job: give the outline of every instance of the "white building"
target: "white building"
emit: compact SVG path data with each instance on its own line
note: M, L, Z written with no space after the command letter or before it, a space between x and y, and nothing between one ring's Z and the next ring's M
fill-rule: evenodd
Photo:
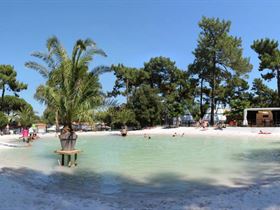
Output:
M250 108L244 109L244 113L243 118L244 116L243 122L243 126L250 126L265 127L274 126L279 127L280 125L280 107L270 107L266 108Z

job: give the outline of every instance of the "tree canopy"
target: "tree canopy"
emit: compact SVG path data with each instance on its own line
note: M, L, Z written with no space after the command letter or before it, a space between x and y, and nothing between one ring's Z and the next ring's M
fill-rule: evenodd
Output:
M198 78L203 79L208 83L211 90L210 97L211 115L210 124L213 125L214 123L214 114L215 106L217 102L218 98L218 89L221 84L235 72L240 75L248 73L253 68L249 61L249 58L244 58L242 54L241 39L233 36L229 34L231 23L230 21L221 20L218 18L209 18L203 17L199 24L201 31L199 35L197 48L193 52L195 59L193 63L192 69L194 69L193 74L198 76Z
M14 96L18 96L18 93L22 90L28 89L27 88L27 84L17 81L16 76L17 78L17 73L12 65L0 65L0 88L2 91L1 97L1 101L0 108L2 112L4 108L4 99L5 93L7 90L11 91L16 95Z
M274 78L276 78L277 84L277 90L278 96L277 98L278 102L278 106L280 106L280 51L278 48L278 43L277 41L266 38L266 39L255 40L251 46L251 47L258 55L259 61L260 59L259 71L263 71L266 69L271 70L264 74L261 74L262 78L269 81Z
M43 61L46 65L31 61L26 63L27 67L38 71L41 75L47 79L46 84L39 86L35 95L37 99L44 103L56 112L59 119L64 125L68 125L72 129L72 122L85 112L87 112L94 107L100 104L102 99L101 90L101 86L98 79L98 74L111 70L105 67L99 67L89 70L89 64L95 55L107 56L102 50L97 48L95 43L91 39L77 40L70 55L67 52L60 42L56 37L52 37L47 40L46 46L48 50L47 53L37 52L32 53L33 56Z
M90 65L95 55L107 56L91 39L77 40L72 51L68 54L66 50L55 36L48 39L46 44L47 52L33 52L32 56L41 61L27 61L26 66L39 72L46 80L45 84L40 85L36 91L35 98L47 106L44 115L45 120L50 123L55 120L57 125L62 123L71 127L73 121L85 121L89 122L98 119L103 120L114 125L126 124L144 127L170 123L182 116L189 110L196 119L203 117L209 107L211 108L210 124L214 125L214 113L217 104L231 107L232 111L228 117L232 119L241 120L243 109L251 106L268 107L280 105L280 52L277 41L267 38L254 41L251 47L258 55L260 60L259 71L269 70L261 76L265 80L269 81L275 77L277 81L277 92L270 88L259 78L254 79L251 89L248 80L248 74L252 69L249 58L243 55L242 38L230 34L231 22L223 19L202 17L198 24L200 30L196 47L193 51L194 59L188 66L186 70L178 68L172 59L162 56L152 57L139 68L114 63L110 68L102 66L90 70ZM23 101L11 97L10 102L5 101L5 92L7 88L15 93L27 87L16 80L16 73L12 66L2 65L0 69L0 89L2 86L2 111L8 114L12 110L19 110L22 106L26 106ZM116 105L105 110L96 111L95 108L102 104L106 96L102 93L98 75L112 70L116 78L113 89L106 94L110 97L125 96L127 102L121 105Z

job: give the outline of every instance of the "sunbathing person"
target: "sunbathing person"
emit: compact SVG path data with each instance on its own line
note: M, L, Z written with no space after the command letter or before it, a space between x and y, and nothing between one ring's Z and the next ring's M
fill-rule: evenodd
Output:
M259 133L260 134L271 134L271 132L268 132L260 130Z

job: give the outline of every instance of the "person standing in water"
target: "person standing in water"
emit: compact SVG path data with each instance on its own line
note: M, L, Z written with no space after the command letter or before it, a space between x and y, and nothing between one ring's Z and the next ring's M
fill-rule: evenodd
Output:
M29 131L26 127L22 130L22 134L23 142L25 142L29 143Z

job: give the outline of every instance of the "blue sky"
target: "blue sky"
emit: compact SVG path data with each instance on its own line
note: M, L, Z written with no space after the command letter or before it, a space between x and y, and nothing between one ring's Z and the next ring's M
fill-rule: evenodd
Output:
M92 38L107 54L108 58L96 57L91 67L98 65L108 65L122 63L128 66L140 67L153 56L166 56L174 60L181 69L185 69L193 60L192 52L196 47L199 30L198 23L202 16L211 17L217 17L231 21L232 25L230 34L241 37L243 41L244 55L251 58L251 62L254 66L249 79L250 83L256 77L260 77L258 70L258 60L257 56L250 46L255 39L267 37L280 40L279 14L280 1L266 0L226 0L222 1L208 0L161 0L87 0L44 0L0 0L0 64L13 64L18 73L18 80L28 84L28 89L19 95L33 105L34 109L41 114L44 109L33 97L37 86L45 82L40 75L24 66L25 62L34 59L29 55L33 51L44 51L46 39L55 34L69 51L78 38ZM101 81L104 90L110 90L114 82L114 77L109 74L102 76ZM275 81L267 83L270 87L275 88Z

